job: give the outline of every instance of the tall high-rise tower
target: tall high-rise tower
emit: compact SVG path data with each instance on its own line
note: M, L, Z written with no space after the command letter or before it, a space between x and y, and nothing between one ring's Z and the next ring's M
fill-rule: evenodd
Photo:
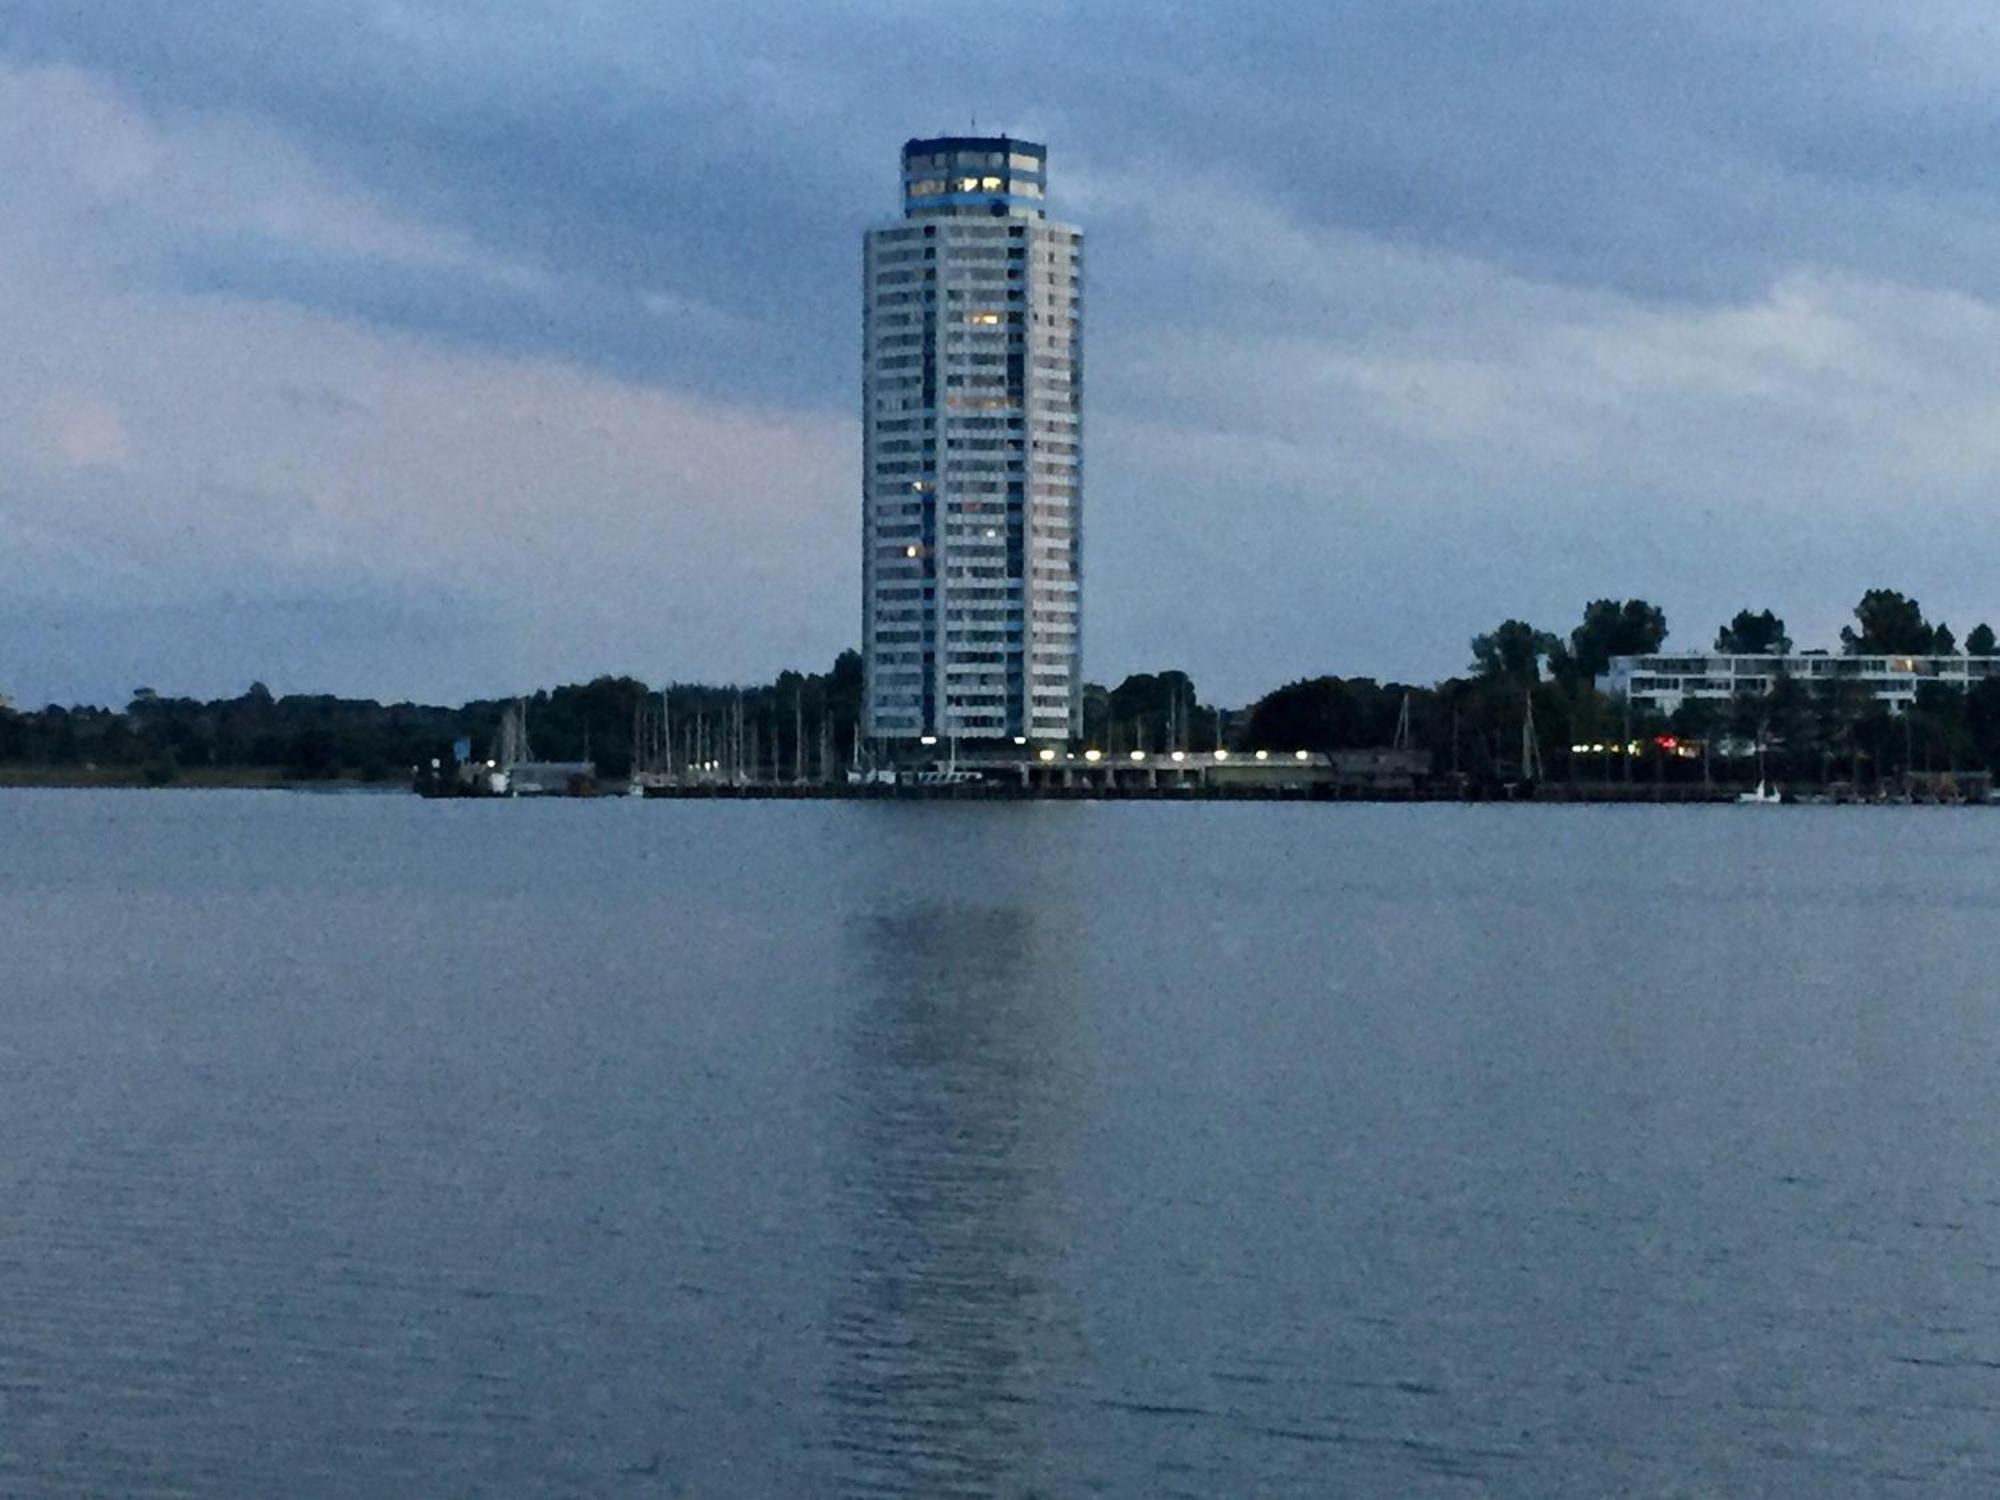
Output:
M888 746L933 736L975 741L1065 742L1081 733L1080 545L1082 484L1081 233L1045 217L1046 148L1000 136L908 140L902 152L903 219L866 234L864 338L864 649L866 734Z

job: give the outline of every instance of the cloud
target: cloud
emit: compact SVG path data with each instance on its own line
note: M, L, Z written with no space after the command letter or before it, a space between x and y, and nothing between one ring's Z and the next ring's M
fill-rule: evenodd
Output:
M494 690L609 668L680 674L769 672L788 660L829 658L844 643L855 574L844 491L856 460L849 426L817 416L733 406L617 379L565 361L477 351L270 298L166 284L133 273L123 252L195 226L212 235L234 225L316 254L486 283L494 273L486 256L400 217L295 159L274 174L271 142L212 121L166 122L67 70L0 74L0 172L39 172L37 244L2 238L11 272L0 282L0 449L0 534L9 546L14 671L86 664L64 641L105 635L80 614L97 605L106 620L210 620L200 682L162 685L218 691L276 671L259 653L334 665L340 643L296 650L299 600L325 605L324 632L346 632L350 649L337 682L272 685L436 694L428 659L444 638L462 671L470 636L486 644L477 687ZM114 679L90 674L92 689L116 695L145 661L127 649ZM397 652L372 626L385 616L425 623ZM21 640L37 604L46 611L53 654ZM73 695L73 683L30 679L9 690ZM184 644L158 641L163 657L188 662ZM67 224L67 247L50 243L49 226ZM65 139L61 155L38 149L44 137Z
M31 413L31 424L40 428L40 441L26 444L25 459L61 468L88 469L126 467L130 457L130 444L122 413L117 406L89 393L72 391L54 391L42 397Z
M1429 677L1462 665L1464 639L1508 613L1560 627L1598 593L1655 596L1690 640L1742 605L1779 607L1802 642L1826 638L1865 586L1903 586L1956 621L1996 612L1976 559L1992 546L2000 219L1990 188L1990 16L1961 2L1893 13L1857 0L1493 6L1464 1L1180 8L1038 4L981 17L882 1L819 10L751 0L700 17L630 1L129 1L113 8L18 0L0 23L0 172L33 211L0 223L0 540L30 562L27 616L114 597L134 610L209 611L247 639L215 671L239 688L285 599L326 603L324 662L352 687L450 694L651 661L657 673L747 673L823 657L854 638L859 233L892 211L899 140L967 120L1050 140L1055 209L1088 229L1087 662L1093 677L1178 661L1227 698L1329 668ZM359 626L370 613L415 623L407 660Z
M100 77L68 67L0 67L5 133L0 142L11 174L39 209L32 224L14 220L7 229L11 249L22 251L24 235L40 232L67 250L113 244L132 232L203 238L251 236L328 255L418 265L466 265L474 259L465 239L413 223L315 169L295 145L267 123L228 114L202 113L169 122L153 118Z
M2000 382L1990 357L2000 306L1970 294L1798 266L1741 302L1671 303L1529 279L1471 257L1399 247L1290 219L1230 188L1194 183L1155 209L1186 233L1188 283L1237 315L1113 336L1095 351L1093 470L1114 469L1123 481L1092 522L1130 540L1108 560L1098 551L1094 585L1140 605L1115 627L1111 647L1127 653L1155 641L1164 659L1252 660L1268 680L1326 669L1426 676L1461 666L1457 643L1507 613L1563 625L1592 593L1661 598L1692 640L1746 602L1788 610L1801 641L1828 640L1863 588L1894 579L1957 620L1996 612L1979 565L1950 538L1994 538L1989 497L2000 475L1993 420ZM1190 595L1147 587L1158 576L1195 581ZM1173 493L1197 497L1185 506L1126 500ZM1251 650L1216 651L1217 637L1252 642Z

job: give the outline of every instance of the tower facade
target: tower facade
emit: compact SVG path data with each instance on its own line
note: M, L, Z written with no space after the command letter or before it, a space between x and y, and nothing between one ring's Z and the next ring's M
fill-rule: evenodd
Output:
M1080 231L1045 217L1046 148L1001 136L912 139L902 148L902 220L867 232L864 250L864 653L866 734L887 748L938 739L1059 744L1081 733L1082 243Z

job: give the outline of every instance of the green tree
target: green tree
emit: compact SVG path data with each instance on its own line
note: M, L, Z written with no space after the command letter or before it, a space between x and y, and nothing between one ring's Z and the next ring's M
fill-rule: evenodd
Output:
M1658 651L1668 633L1664 611L1644 600L1630 599L1621 603L1607 598L1587 603L1582 621L1570 634L1569 647L1575 673L1593 680L1607 671L1612 657L1645 655Z
M1966 693L1944 682L1929 681L1918 684L1913 705L1907 712L1911 719L1912 738L1918 763L1925 770L1956 770L1965 764L1971 750Z
M1712 739L1724 717L1723 709L1715 700L1690 696L1683 697L1669 719L1669 725L1673 732L1682 739L1704 743Z
M1847 760L1850 779L1859 782L1861 744L1856 730L1875 699L1858 677L1839 674L1836 668L1836 675L1819 678L1814 689L1815 736L1820 746L1825 770L1829 759L1843 757Z
M1988 770L2000 771L2000 677L1988 677L1975 682L1967 691L1964 709L1965 723L1971 756Z
M1989 624L1981 623L1973 628L1966 638L1965 649L1968 656L1983 657L1990 657L2000 653L1996 653L1996 636Z
M1775 674L1770 691L1762 699L1766 741L1782 750L1784 771L1789 778L1816 777L1820 771L1818 721L1811 689L1804 680L1782 670Z
M1872 696L1853 725L1853 737L1861 759L1871 765L1874 779L1880 781L1897 775L1908 768L1907 748L1909 740L1902 716L1893 713L1886 702Z
M1336 677L1326 676L1289 683L1264 696L1250 707L1246 742L1254 747L1283 750L1302 749L1323 751L1386 742L1373 738L1365 695L1376 686L1371 682L1350 683Z
M1552 633L1538 630L1522 620L1508 619L1491 632L1473 638L1471 645L1475 670L1483 679L1531 682L1539 677L1539 658L1554 653L1561 644Z
M1121 746L1148 749L1199 747L1212 743L1215 721L1215 710L1201 706L1192 680L1181 670L1168 670L1156 674L1146 673L1130 675L1108 694L1110 716Z
M1086 744L1102 749L1110 743L1111 711L1109 690L1103 684L1086 682L1081 690L1083 738Z
M1925 621L1918 601L1891 589L1870 589L1853 610L1859 629L1851 626L1841 628L1841 638L1845 652L1850 655L1919 655L1932 653L1937 632Z
M1734 654L1788 654L1793 644L1785 631L1785 622L1768 609L1755 614L1746 609L1738 612L1729 624L1718 631L1714 649L1718 652Z

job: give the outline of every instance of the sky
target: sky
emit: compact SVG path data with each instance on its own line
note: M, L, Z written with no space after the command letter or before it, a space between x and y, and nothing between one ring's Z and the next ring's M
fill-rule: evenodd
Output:
M1047 142L1052 213L1086 230L1085 660L1093 681L1175 665L1224 704L1320 672L1431 681L1466 667L1469 637L1511 616L1566 631L1591 597L1645 597L1665 607L1675 646L1702 647L1737 608L1776 608L1801 647L1828 646L1865 588L1898 587L1960 632L2000 610L2000 138L1995 11L1969 3L1350 0L1346 3L684 4L652 0L8 0L0 32L0 691L18 702L124 702L136 686L211 697L247 687L449 702L626 671L650 681L763 680L785 666L821 668L858 639L860 236L895 215L902 140L978 128Z

